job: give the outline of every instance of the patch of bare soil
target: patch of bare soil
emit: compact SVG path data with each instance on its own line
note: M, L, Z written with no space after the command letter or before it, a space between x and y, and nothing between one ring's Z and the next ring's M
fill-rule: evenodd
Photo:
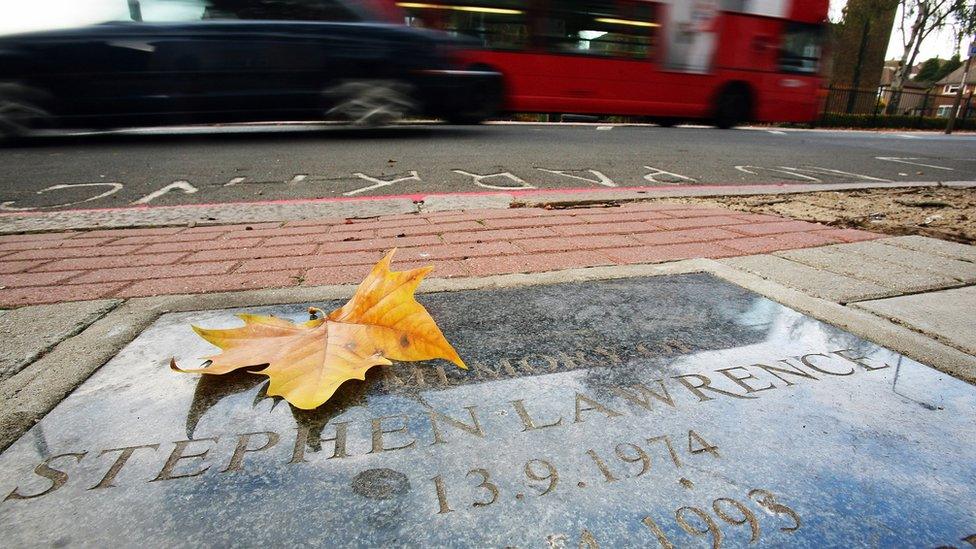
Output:
M668 199L674 202L716 205L747 212L772 214L839 227L860 229L895 235L921 235L969 244L976 244L976 188L925 187L921 188L892 188L786 194Z

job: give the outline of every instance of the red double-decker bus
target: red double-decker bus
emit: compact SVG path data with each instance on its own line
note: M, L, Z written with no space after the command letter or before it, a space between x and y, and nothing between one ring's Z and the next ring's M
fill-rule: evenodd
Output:
M820 62L829 0L418 0L392 0L403 10L407 25L434 28L474 38L480 46L463 54L467 67L497 70L504 75L504 107L505 111L645 116L666 125L685 120L708 120L723 128L749 121L810 121L816 116L819 102Z

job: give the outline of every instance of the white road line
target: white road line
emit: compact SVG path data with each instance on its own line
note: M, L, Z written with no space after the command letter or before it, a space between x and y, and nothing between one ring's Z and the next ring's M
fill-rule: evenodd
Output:
M613 126L598 126L596 129L596 130L601 131L605 131L612 130L613 128Z
M647 165L644 165L645 169L651 170L651 173L644 175L643 178L647 181L653 183L674 183L682 180L692 182L697 182L696 179L672 172L671 172ZM659 180L654 176L666 176L663 180Z
M912 162L912 160L919 160L919 157L880 157L874 157L879 160L894 162L925 167L950 171L954 171L954 169L952 168L934 165L916 162Z
M782 174L803 180L811 181L817 183L823 182L818 178L801 174L790 168L776 168L748 165L737 165L733 168L741 172L753 175L758 175L757 171L752 170L762 170Z
M572 174L562 170L555 170L537 167L536 169L545 172L560 175L574 179L580 180L608 187L614 187L618 186L615 182L604 174L596 170L587 170L598 179L592 179Z
M13 205L17 201L5 201L0 204L0 210L5 211L26 211L38 209L50 209L71 206L100 199L111 195L117 192L123 188L123 184L115 182L99 182L97 183L63 184L54 185L35 192L35 194L40 195L52 191L68 189L72 189L80 187L100 187L98 186L110 187L106 191L91 197L77 201L47 206L29 207L18 207Z
M408 172L411 175L404 177L397 178L390 180L384 180L372 177L359 172L354 173L353 175L367 181L373 182L373 185L368 186L343 193L344 196L352 196L362 192L364 192L380 188L404 181L412 180L420 182L422 180L420 179L417 171L412 170Z
M477 174L454 168L453 172L462 175L473 177L473 183L481 187L496 190L508 190L531 189L536 189L536 187L526 182L517 176L508 171L489 174ZM489 183L485 183L485 180L493 178L505 178L517 184L517 186L501 185L494 185Z
M786 132L781 131L777 130L768 130L767 129L768 133L775 135L786 135Z
M879 178L871 176L822 167L816 166L790 167L783 166L779 167L783 169L798 172L811 173L819 175L827 175L848 176L869 181L886 182L891 182L890 179Z
M186 194L193 194L198 192L198 189L187 181L181 181L176 181L133 202L130 204L135 205L147 204L155 199L167 193L175 190L179 190Z

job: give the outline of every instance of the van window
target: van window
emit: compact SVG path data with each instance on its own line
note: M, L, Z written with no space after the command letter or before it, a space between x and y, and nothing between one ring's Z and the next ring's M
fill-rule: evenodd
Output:
M338 0L206 0L209 5L204 18L213 19L272 20L305 21L336 21L345 22L362 20L349 6Z
M362 19L339 0L306 0L302 1L288 0L128 0L130 15L133 20L149 22L171 22L194 21L205 19L273 20L304 21L357 21Z
M162 23L171 22L198 21L202 19L209 3L204 0L191 0L187 1L171 0L129 0L128 4L131 18L138 21Z

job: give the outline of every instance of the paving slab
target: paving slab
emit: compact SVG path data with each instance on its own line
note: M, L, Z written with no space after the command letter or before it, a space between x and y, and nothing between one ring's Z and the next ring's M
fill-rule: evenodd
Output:
M864 299L886 296L892 293L890 289L876 283L826 271L774 255L754 255L742 257L723 259L720 263L756 274L762 277L787 286L801 290L815 297L843 303Z
M0 382L15 374L60 342L80 332L116 306L120 302L116 300L94 300L96 301L76 302L54 305L44 305L25 307L0 313Z
M53 231L137 227L186 226L208 225L246 222L251 223L330 218L361 217L415 213L418 209L411 198L391 198L384 200L341 201L327 200L311 200L252 203L200 204L180 206L134 207L111 209L76 210L49 212L30 212L22 214L8 214L0 216L0 233L16 233L28 231Z
M870 260L878 260L916 270L920 276L930 273L962 282L976 282L976 263L964 260L953 259L939 253L933 253L928 251L908 249L900 246L887 244L889 238L881 241L871 241L838 245L830 247L844 253L855 254Z
M846 276L859 280L871 282L902 293L913 292L956 285L960 282L957 278L938 273L918 266L913 268L875 256L863 255L844 245L779 252L775 255L824 271ZM902 253L915 254L922 253L898 248L886 247ZM940 256L941 260L948 262L953 261ZM897 255L894 253L877 255Z
M514 197L508 194L501 193L497 194L477 195L449 195L451 194L424 196L419 205L420 210L425 212L478 209L486 209L490 208L501 209L506 209L510 207Z
M856 306L913 328L976 356L976 285L968 287L860 302Z
M171 356L187 366L214 350L191 332L190 323L216 328L237 324L228 310L165 314L0 456L0 527L10 545L167 546L233 545L424 546L669 546L716 545L778 547L953 545L976 529L976 464L964 457L975 453L976 387L707 274L688 274L511 288L425 294L419 297L471 367L466 372L437 361L372 369L365 382L348 382L335 400L315 411L300 411L264 396L265 377L244 373L218 378L175 374L166 367ZM248 309L300 321L307 304Z
M904 248L971 262L976 262L976 246L969 245L926 237L914 235L889 238L885 239L885 243L898 246Z

